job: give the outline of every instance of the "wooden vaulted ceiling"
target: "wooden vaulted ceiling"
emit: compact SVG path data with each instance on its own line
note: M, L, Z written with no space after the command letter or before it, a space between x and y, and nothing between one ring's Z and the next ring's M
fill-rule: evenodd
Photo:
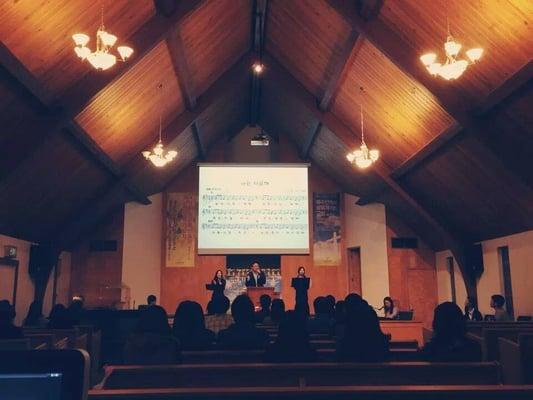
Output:
M401 217L436 249L451 248L459 259L463 245L471 242L533 228L533 170L532 93L533 5L530 1L510 0L465 2L461 0L173 0L105 0L105 26L136 51L131 59L104 72L96 72L74 56L70 35L79 31L94 32L100 21L101 3L79 0L50 0L46 2L6 0L0 6L0 232L38 241L52 238L65 247L127 201L149 202L147 196L163 189L186 165L207 157L210 147L224 137L230 137L250 122L256 122L273 135L288 135L299 149L301 157L317 164L347 191L360 197L360 205L379 200ZM453 35L466 47L483 46L486 55L454 83L429 76L417 57L432 49L442 57L442 47L446 34L446 15ZM155 171L138 153L156 142L159 114L163 115L163 141L179 149L178 159L162 171ZM381 160L368 171L356 170L346 162L345 153L359 144L361 105L364 110L366 143L381 150ZM261 78L251 77L250 64L261 55L267 68Z

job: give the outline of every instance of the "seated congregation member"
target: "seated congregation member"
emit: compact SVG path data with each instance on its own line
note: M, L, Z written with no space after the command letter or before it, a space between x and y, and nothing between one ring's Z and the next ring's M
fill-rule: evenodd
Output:
M477 306L477 302L474 298L468 297L465 302L464 312L464 316L466 320L471 321L482 321L483 319L482 315L479 311Z
M269 325L278 325L282 321L285 316L285 302L281 299L273 299L271 307L270 315L264 318L263 323Z
M22 329L14 325L14 319L16 315L14 308L9 301L5 300L0 300L0 339L19 339L23 338L23 334Z
M343 336L337 341L337 356L340 361L361 362L384 362L388 357L389 349L388 340L381 330L378 317L375 311L363 301L355 302L348 301L346 309L346 322Z
M333 295L329 294L330 295L325 296L328 306L328 308L331 318L333 318L335 313L335 309L336 301L335 297Z
M331 325L331 314L329 308L330 303L325 297L319 296L314 300L313 304L315 313L313 317L309 319L308 324L308 328L310 333L329 333Z
M491 301L490 305L494 310L494 320L497 321L504 322L508 321L512 321L513 319L507 312L504 307L506 302L504 297L502 295L496 294L491 296Z
M231 305L231 311L234 321L234 323L226 329L220 331L218 335L218 343L221 348L238 350L255 349L264 349L269 342L269 336L266 331L255 326L254 311L254 306L248 295L238 295Z
M155 295L151 294L152 295L147 296L147 305L150 306L157 305L157 297Z
M48 321L44 317L42 313L42 303L38 301L34 301L30 304L27 315L23 322L23 327L38 328L45 328Z
M206 329L203 312L202 308L199 303L192 301L183 301L178 306L175 313L173 325L173 334L180 342L182 350L202 350L211 348L215 341L215 335L213 331Z
M81 296L74 296L72 301L68 309L69 316L73 325L79 325L83 322L82 321L84 310L84 298Z
M386 319L398 319L399 317L399 311L397 307L395 305L391 297L388 296L384 298L383 303L383 317Z
M56 304L52 309L49 314L47 328L52 329L72 329L74 325L69 311L64 305L60 304Z
M222 296L224 297L217 298L210 301L208 305L208 314L205 318L205 327L210 330L217 334L222 330L227 328L234 323L233 317L227 313L229 309L230 305L230 300L226 296Z
M346 322L346 306L344 300L338 300L335 306L334 315L333 321L332 319L331 323L330 334L333 337L342 337L344 333Z
M128 337L124 351L124 362L127 364L142 364L146 365L167 364L181 363L181 357L179 341L173 336L170 328L165 310L159 306L155 305L147 308L142 311L138 322L132 334Z
M294 311L287 311L284 319L280 322L278 335L275 342L269 345L265 353L264 360L266 362L278 363L287 362L310 362L318 360L316 350L312 347L310 343L306 325L306 318L302 315Z
M460 309L455 303L449 302L445 302L436 307L434 312L433 327L433 337L421 351L423 358L429 361L448 362L473 361L481 361L482 355L480 345L476 342L471 340L466 337L466 322L463 314Z
M257 323L263 323L263 322L265 318L270 316L270 311L272 300L270 296L266 294L262 294L264 295L261 295L259 300L261 309L255 313L255 319Z

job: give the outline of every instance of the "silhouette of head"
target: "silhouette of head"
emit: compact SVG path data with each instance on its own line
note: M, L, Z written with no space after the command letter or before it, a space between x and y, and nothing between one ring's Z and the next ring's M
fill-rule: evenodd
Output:
M202 308L199 303L192 301L183 301L178 306L175 313L173 328L174 334L179 337L185 335L190 335L205 329L205 323Z
M502 295L496 294L491 296L491 307L494 308L502 308L505 304L505 299Z
M261 295L259 300L260 302L261 309L266 312L270 311L270 308L272 301L271 297L268 295L264 294L262 295Z
M437 306L434 311L433 325L434 335L437 340L451 341L458 338L464 337L466 333L466 323L462 311L455 303L449 302L444 302Z
M141 314L135 330L138 333L147 333L163 335L170 335L170 329L166 312L162 307L155 305L142 310Z
M345 301L343 300L338 300L335 306L335 320L338 321L344 321L346 314L346 308Z
M313 303L313 304L315 315L328 314L329 312L329 304L328 300L324 297L320 296L316 298L315 299Z
M306 319L298 313L294 311L287 311L285 314L285 318L280 322L279 326L277 342L292 346L300 345L309 341L308 333L306 327Z
M233 318L236 323L254 323L254 306L250 298L246 295L243 294L236 297L231 306L231 311Z
M38 320L42 315L42 303L38 301L34 301L30 304L26 318L26 322L34 321Z
M16 315L14 308L13 308L8 300L1 300L0 303L0 323L2 324L6 324L12 322Z
M285 314L285 305L282 299L275 299L272 301L271 310L270 316L273 322L279 322L284 318Z
M157 297L154 295L149 295L147 298L147 304L150 305L155 305L157 301Z

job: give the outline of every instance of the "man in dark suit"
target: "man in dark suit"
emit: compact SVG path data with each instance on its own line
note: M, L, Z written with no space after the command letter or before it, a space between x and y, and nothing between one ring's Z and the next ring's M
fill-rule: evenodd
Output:
M256 262L255 261L252 265L250 270L247 275L245 285L246 283L246 287L263 287L266 283L266 276L260 269L260 265Z

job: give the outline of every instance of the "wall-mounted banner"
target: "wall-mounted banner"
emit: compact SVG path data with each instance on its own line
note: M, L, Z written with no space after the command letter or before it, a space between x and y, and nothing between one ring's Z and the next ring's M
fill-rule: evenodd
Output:
M341 202L340 193L313 193L313 263L317 266L338 266L341 262Z
M190 193L167 193L164 205L165 243L165 267L193 267L195 263L195 253L197 237L197 218L198 198L196 194Z

